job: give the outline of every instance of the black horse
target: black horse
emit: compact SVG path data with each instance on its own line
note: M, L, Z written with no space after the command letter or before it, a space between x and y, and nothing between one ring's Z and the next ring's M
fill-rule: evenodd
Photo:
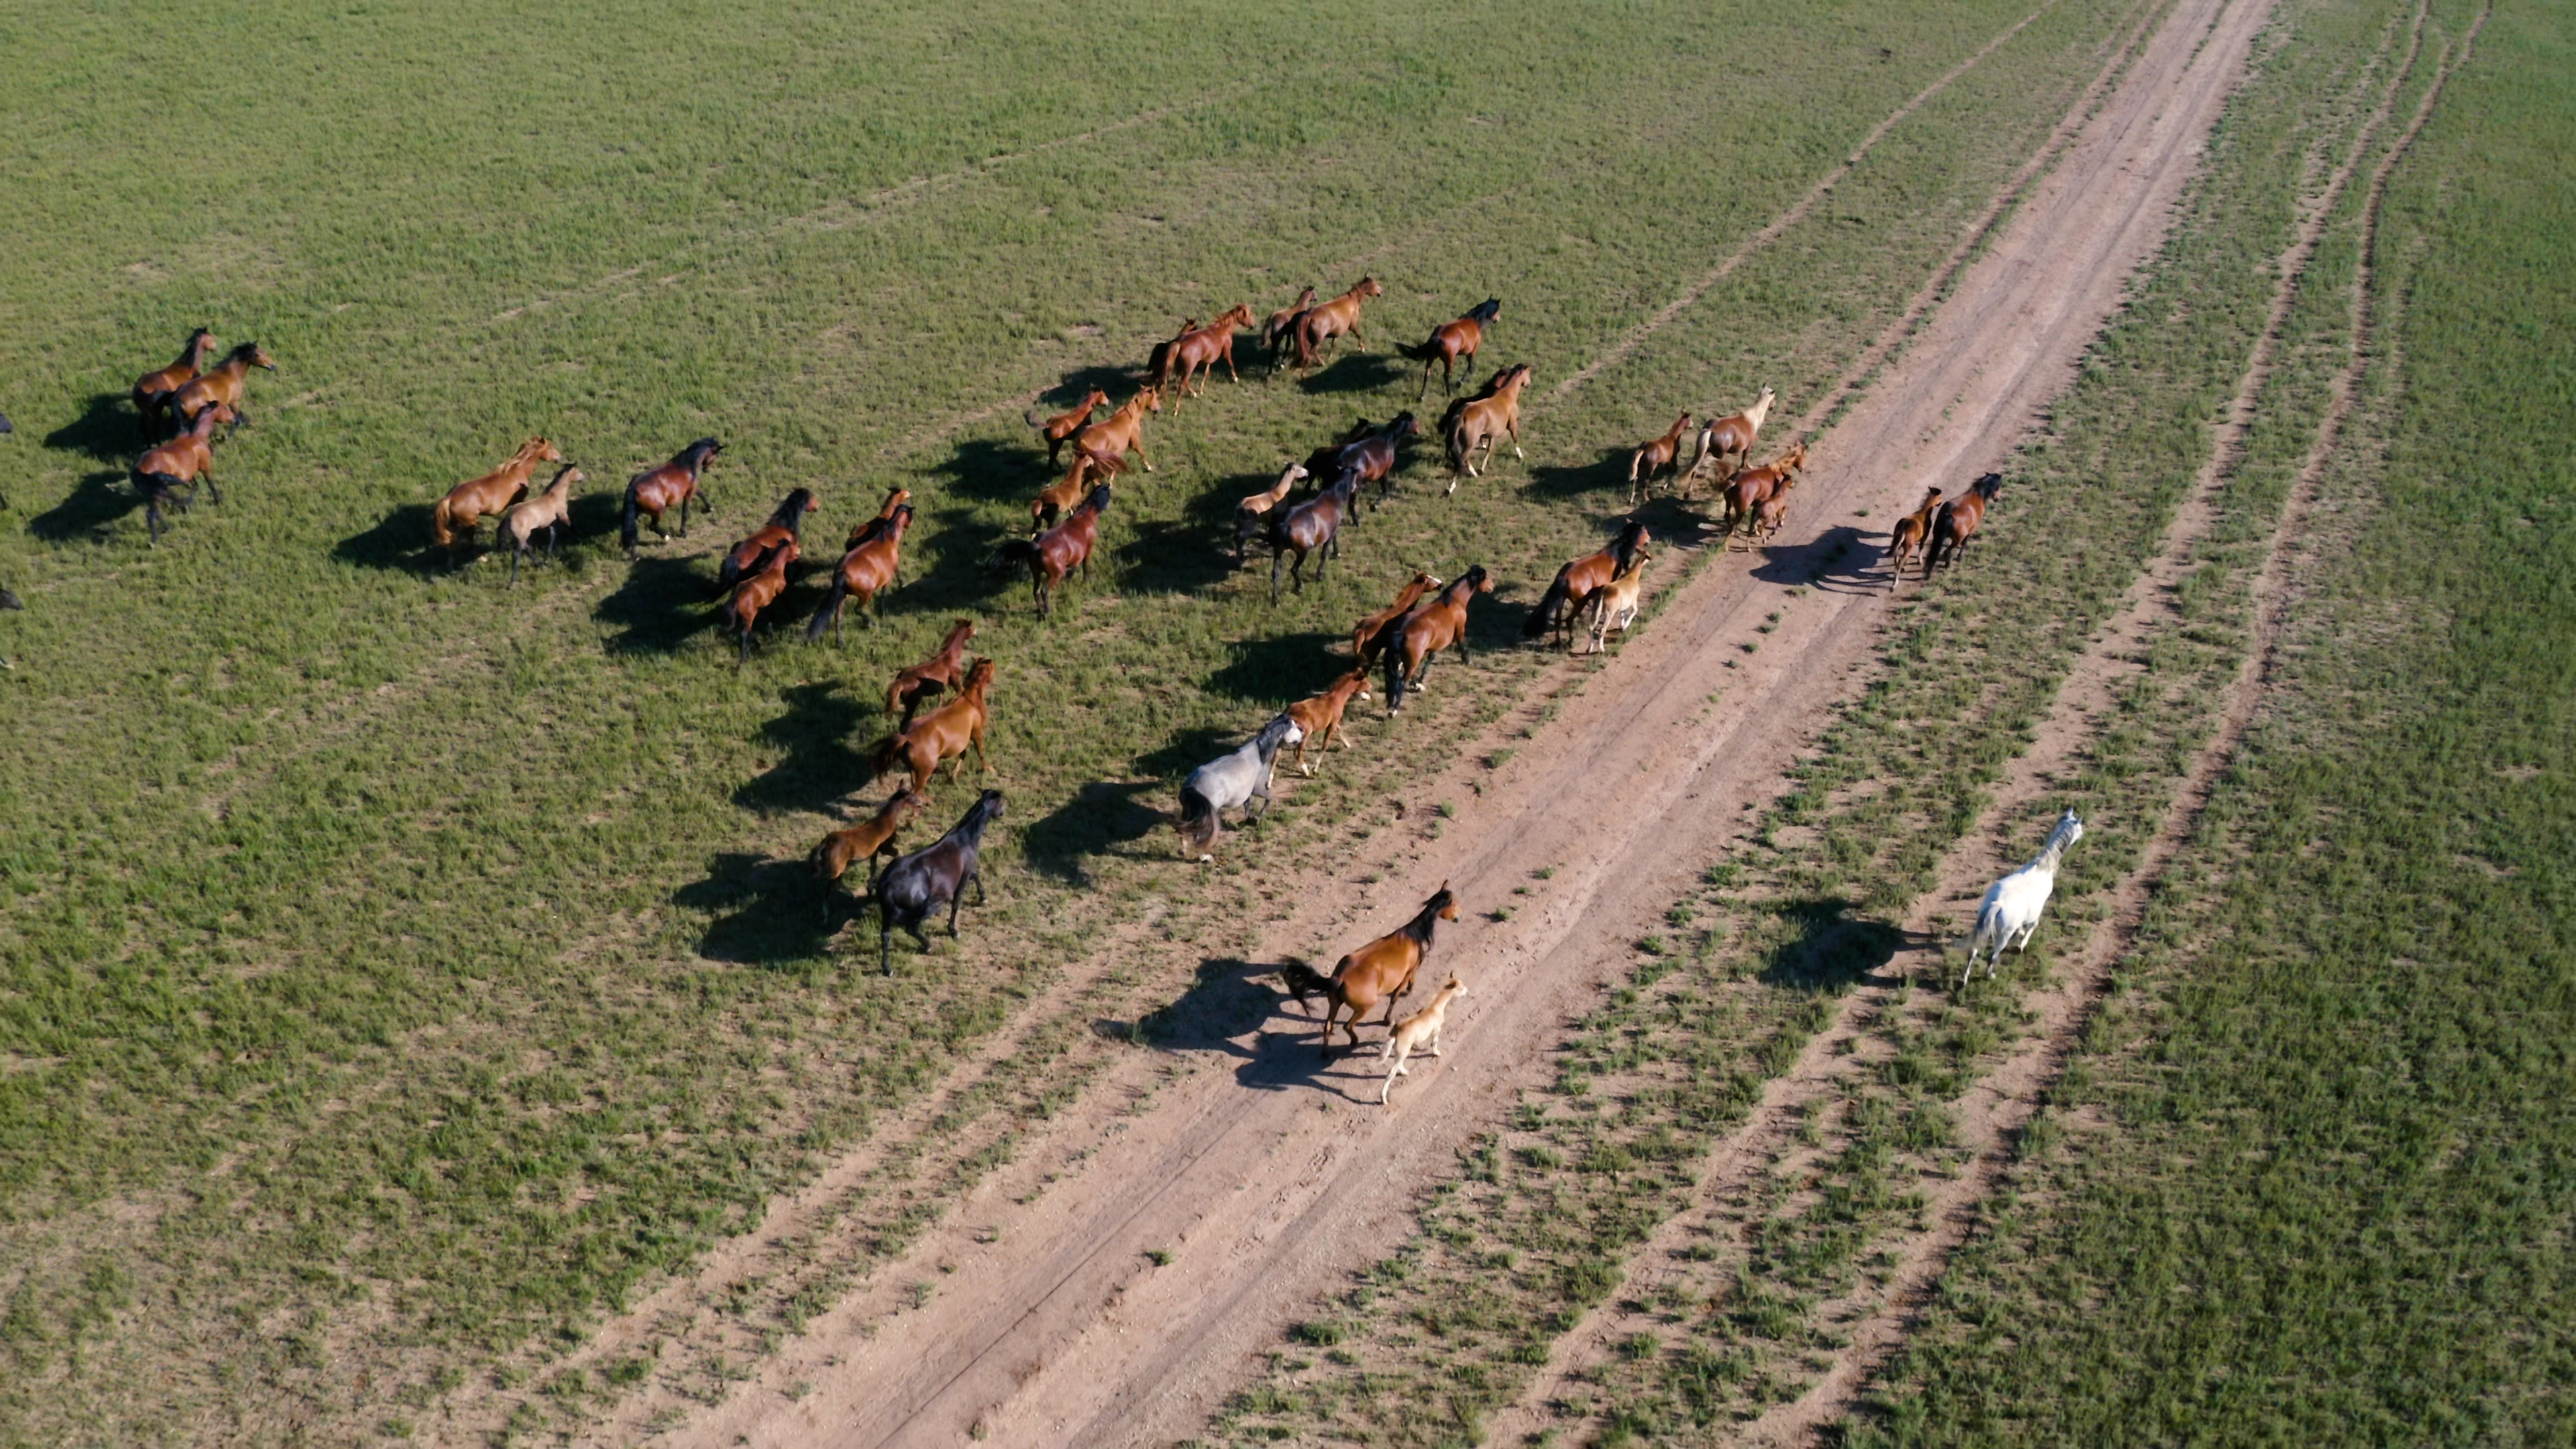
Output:
M891 975L891 935L898 924L913 935L925 953L930 946L921 926L939 903L950 905L949 935L956 939L958 914L967 882L974 883L979 907L985 902L979 864L982 837L991 821L1004 815L1004 797L1000 791L987 789L956 826L928 847L900 858L879 877L875 891L881 922L881 965Z

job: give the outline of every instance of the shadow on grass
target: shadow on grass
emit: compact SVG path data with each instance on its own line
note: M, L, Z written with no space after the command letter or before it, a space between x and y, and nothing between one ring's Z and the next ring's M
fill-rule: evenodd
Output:
M1526 489L1534 497L1555 500L1569 499L1595 493L1605 493L1604 506L1625 510L1633 497L1633 489L1627 478L1627 467L1633 448L1617 447L1604 450L1598 459L1588 464L1530 466ZM1511 460L1507 438L1497 444L1498 462ZM1477 455L1478 466L1491 475L1480 449Z
M699 954L711 961L767 967L824 956L835 927L852 913L845 901L836 903L829 921L824 914L822 892L805 861L769 859L740 851L714 856L707 877L673 892L673 904L717 914L698 946Z
M733 803L754 811L819 810L857 790L873 772L851 741L875 712L871 705L849 696L838 679L790 686L781 693L785 711L762 727L761 740L781 753L774 765L736 790ZM757 648L769 643L756 634Z
M1915 942L1910 933L1887 923L1852 915L1853 903L1841 897L1815 897L1782 902L1772 907L1774 913L1799 925L1798 937L1774 949L1759 976L1763 984L1812 992L1840 992L1862 983L1887 984L1893 979L1880 975L1901 949Z
M148 445L143 418L133 410L128 395L112 393L93 394L79 417L47 434L42 445L52 451L72 452L103 464L122 464L139 455Z
M1228 662L1208 676L1201 685L1207 692L1278 708L1320 690L1351 668L1352 659L1332 652L1339 636L1321 631L1301 631L1239 641L1230 646Z
M1030 608L1026 570L995 568L991 556L1005 540L1022 536L979 516L973 508L942 509L936 516L936 540L927 569L883 597L887 610L900 613L993 614L1011 605Z
M1874 568L1881 551L1868 546L1861 531L1848 525L1835 525L1812 540L1798 545L1763 545L1764 562L1752 569L1751 577L1767 583L1810 586L1826 592L1878 593L1884 577Z
M627 581L600 603L594 617L620 631L610 640L610 649L621 652L672 652L720 623L712 579L690 558L646 557L629 566Z
M341 540L333 549L333 558L362 567L428 573L448 567L448 552L432 542L431 526L435 511L433 505L414 503L398 506L372 527ZM488 543L493 529L488 519L480 540L472 544L460 543L455 552L458 563L467 562Z
M1301 378L1299 384L1302 390L1311 395L1351 394L1381 390L1399 382L1411 380L1410 371L1387 354L1378 352L1364 353L1354 351L1346 353L1329 364Z
M954 497L987 501L1022 500L1032 497L1051 477L1041 448L1003 443L992 439L970 438L957 442L951 456L930 471L945 482L945 491Z
M143 499L128 486L126 471L104 470L86 475L60 504L28 519L28 531L37 538L57 543L98 539L110 533L121 519L143 508Z
M1108 409L1114 409L1137 389L1144 374L1136 367L1128 364L1104 363L1073 369L1063 374L1058 382L1041 395L1039 406L1049 412L1062 412L1095 388L1109 395L1110 402L1097 416L1105 416Z
M1094 884L1085 862L1095 856L1116 855L1132 859L1148 858L1154 852L1140 844L1169 822L1165 812L1146 803L1146 798L1169 788L1158 781L1094 782L1081 786L1063 806L1030 824L1019 839L1023 856L1033 870L1052 879L1079 887Z
M1218 533L1202 524L1186 518L1146 520L1136 524L1126 539L1115 547L1111 558L1123 592L1181 594L1197 594L1232 577L1239 571L1232 552L1230 532L1220 544Z

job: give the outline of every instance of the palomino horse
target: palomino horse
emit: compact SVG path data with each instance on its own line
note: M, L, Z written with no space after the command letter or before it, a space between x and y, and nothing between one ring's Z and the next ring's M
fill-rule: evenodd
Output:
M197 377L217 340L209 328L200 327L191 334L178 357L172 364L143 375L135 382L131 395L135 406L148 425L160 420L172 396Z
M1417 571L1390 605L1362 619L1353 627L1354 652L1363 671L1375 662L1393 636L1394 628L1427 593L1442 586L1443 581L1425 572Z
M694 500L700 510L712 516L711 504L703 493L701 480L704 467L721 452L723 445L713 437L697 439L664 464L634 475L624 493L620 541L630 562L635 559L639 538L639 518L649 518L658 537L669 537L663 528L663 514L675 507L680 511L678 535L686 538L689 509Z
M1108 418L1082 428L1075 437L1076 449L1101 459L1122 459L1131 450L1142 461L1147 472L1155 470L1142 444L1143 418L1149 412L1158 414L1162 411L1160 389L1149 385L1141 390Z
M1292 462L1286 465L1278 479L1271 488L1245 497L1238 502L1236 514L1236 552L1238 565L1246 561L1248 542L1266 531L1266 515L1283 501L1294 484L1311 475L1304 464Z
M1313 496L1272 515L1266 542L1273 551L1271 602L1276 605L1280 560L1293 552L1295 559L1289 574L1295 591L1302 594L1302 566L1311 553L1317 560L1319 581L1327 561L1338 554L1338 533L1351 514L1360 476L1356 469L1343 472L1332 484Z
M895 503L890 516L863 526L834 568L832 582L805 630L808 643L819 639L827 626L832 630L836 649L842 644L841 620L848 597L858 595L864 616L872 629L879 623L879 596L892 586L898 574L903 537L915 513L909 503Z
M1327 341L1347 334L1365 351L1365 340L1358 327L1364 300L1383 295L1383 286L1372 276L1365 276L1347 292L1329 301L1309 308L1295 321L1293 332L1297 365L1301 371L1317 366L1319 348Z
M1420 435L1419 424L1410 411L1401 413L1382 428L1370 428L1365 420L1339 443L1320 450L1309 461L1309 469L1320 476L1336 477L1344 471L1357 470L1362 484L1373 482L1379 484L1378 505L1393 495L1392 475L1399 461L1399 448L1403 443ZM1319 467L1316 460L1320 458L1325 460Z
M1675 470L1681 437L1691 422L1691 414L1684 410L1666 434L1642 444L1632 453L1629 476L1634 495L1631 506L1642 505L1649 497L1652 484L1659 475L1668 475Z
M1111 485L1102 482L1059 523L1031 539L1006 541L993 555L995 564L1007 568L1025 567L1031 576L1035 604L1041 618L1051 617L1054 588L1078 569L1088 578L1088 562L1096 545L1100 515L1112 501Z
M211 475L211 437L216 426L232 422L232 410L221 402L202 410L180 435L145 452L134 465L129 477L147 504L147 525L152 545L157 547L164 502L183 512L190 505L197 482L202 479L215 503L222 501ZM177 489L188 489L188 497L180 498Z
M1900 578L1906 563L1920 556L1928 543L1930 523L1945 495L1943 488L1935 486L1928 488L1923 501L1916 511L1899 519L1893 526L1886 556L1893 578Z
M1304 762L1305 750L1312 744L1320 753L1328 751L1337 738L1345 751L1352 747L1340 732L1347 706L1355 699L1366 699L1367 665L1365 661L1318 694L1289 705L1285 715L1297 724L1301 736L1295 741L1297 767L1302 775L1311 777L1314 770Z
M1590 631L1591 653L1607 653L1607 635L1615 631L1623 636L1640 612L1644 572L1653 557L1650 550L1640 548L1618 575L1591 595L1587 601L1593 620Z
M920 928L932 909L942 902L950 905L949 935L956 939L958 910L966 883L974 883L979 908L986 900L980 876L980 844L990 822L1004 815L1005 803L1001 791L986 789L960 822L931 846L900 858L881 875L875 890L881 925L881 963L886 974L891 975L891 936L896 925L907 930L926 954L930 944Z
M821 888L824 925L832 922L835 889L853 863L864 859L868 866L868 888L871 894L876 890L879 859L896 857L895 839L903 825L930 803L928 797L909 788L898 789L870 820L830 833L809 853L809 864Z
M1422 345L1399 345L1399 352L1406 358L1424 363L1422 383L1417 395L1417 404L1426 396L1432 364L1437 363L1442 369L1445 396L1454 390L1454 367L1465 366L1472 370L1484 328L1496 321L1501 304L1498 298L1489 298L1457 319L1437 326Z
M496 544L511 550L510 586L515 588L521 560L529 554L536 535L542 531L547 538L545 562L553 562L561 532L569 523L570 489L586 476L576 467L565 465L542 493L515 504L504 513L496 527Z
M1390 718L1399 711L1407 688L1419 689L1438 650L1452 646L1462 663L1470 662L1465 638L1469 603L1474 594L1492 592L1494 585L1485 568L1474 565L1438 595L1413 609L1397 627L1384 657Z
M768 552L782 543L793 541L801 544L801 526L805 516L819 507L811 489L801 487L791 491L764 524L752 534L734 543L720 563L718 585L719 591L729 589Z
M1628 568L1634 557L1649 541L1649 533L1643 523L1632 520L1625 525L1611 544L1602 551L1573 560L1562 567L1523 625L1523 638L1535 641L1560 630L1571 648L1576 619L1592 594Z
M1176 384L1180 395L1203 396L1202 389L1191 386L1194 380L1211 371L1218 360L1228 366L1230 379L1239 383L1233 355L1236 327L1250 325L1253 319L1249 304L1236 304L1204 327L1185 331L1178 337L1155 348L1150 363L1152 385L1159 389ZM1180 403L1176 395L1175 412Z
M1454 999L1467 991L1461 978L1453 974L1423 1010L1412 1014L1392 1028L1382 1051L1382 1058L1391 1060L1392 1064L1381 1088L1380 1105L1388 1104L1394 1079L1409 1074L1408 1057L1417 1051L1428 1057L1441 1056L1440 1044L1445 1024L1445 1012Z
M760 613L776 600L788 584L787 567L799 558L800 546L793 537L774 545L764 553L756 568L745 573L733 586L724 606L727 623L738 635L740 647L737 663L746 662L752 647L752 635Z
M1765 465L1740 469L1722 491L1724 510L1724 531L1731 541L1737 530L1752 523L1760 506L1794 474L1803 468L1807 455L1806 445L1802 442L1787 449Z
M1698 440L1698 451L1690 470L1690 477L1695 479L1705 474L1715 479L1732 475L1718 471L1729 457L1735 458L1739 468L1749 462L1749 452L1776 397L1774 390L1766 384L1760 390L1754 403L1743 411L1723 417L1712 418L1703 425Z
M879 743L871 753L872 766L879 777L900 766L910 773L912 789L924 792L939 765L952 759L957 762L955 773L962 773L963 756L970 742L976 753L980 774L989 768L985 753L985 735L989 717L987 699L997 668L992 658L979 659L970 670L957 697Z
M1244 811L1247 828L1258 818L1252 806L1256 800L1266 809L1271 800L1271 782L1279 749L1303 739L1299 725L1285 712L1269 721L1250 742L1192 772L1180 790L1180 814L1175 824L1183 859L1195 853L1200 863L1213 862L1213 845L1222 832L1222 811L1238 807Z
M1061 447L1091 422L1094 410L1108 402L1105 391L1095 388L1085 395L1076 407L1059 414L1043 417L1033 411L1024 413L1025 421L1044 436L1048 444L1048 467L1056 467Z
M1532 368L1526 363L1516 364L1497 377L1487 396L1469 401L1461 407L1446 434L1449 458L1454 474L1481 476L1471 458L1478 445L1484 446L1489 465L1497 441L1508 434L1517 458L1525 458L1519 440L1520 396L1532 377ZM1453 493L1458 481L1454 475L1448 491Z
M1260 330L1268 361L1268 375L1275 375L1283 359L1292 349L1294 325L1312 304L1317 290L1309 285L1304 287L1296 301L1288 308L1272 314L1264 321Z
M561 462L562 456L553 443L540 435L522 444L510 459L491 472L455 486L442 497L433 512L431 533L435 543L445 550L452 565L459 538L470 540L478 533L482 516L500 513L525 494L534 465L539 462Z
M1942 505L1931 527L1931 542L1924 570L1927 577L1931 571L1945 563L1955 563L1968 543L1979 530L1987 509L1999 494L2002 478L1999 473L1989 473L1982 476L1959 497Z
M236 429L248 420L245 403L247 371L254 366L276 372L278 363L257 344L247 342L234 347L223 362L181 385L170 394L167 405L170 416L182 427L192 423L197 413L219 403L228 407L235 416L227 431Z
M1349 1017L1342 1027L1353 1049L1357 1046L1356 1024L1382 1001L1386 1004L1386 1021L1392 1021L1395 1000L1411 991L1416 973L1430 949L1437 922L1459 919L1454 897L1445 881L1407 924L1341 958L1328 978L1299 963L1289 963L1280 974L1290 993L1303 1005L1310 995L1321 994L1327 1002L1322 1048L1329 1059L1335 1018L1346 1011Z
M901 669L887 686L884 711L891 716L900 711L902 728L909 728L918 706L961 684L965 673L964 650L978 628L972 619L957 619L939 649L924 662Z

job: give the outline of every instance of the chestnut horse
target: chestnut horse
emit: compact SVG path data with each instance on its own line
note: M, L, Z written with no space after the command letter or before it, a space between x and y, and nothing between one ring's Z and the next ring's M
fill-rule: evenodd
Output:
M898 486L890 490L877 515L854 524L845 540L845 549L854 548L880 532L891 523L897 513L911 498L909 490Z
M765 524L750 535L732 545L719 566L718 591L729 589L770 550L783 542L801 542L801 526L805 514L815 511L819 506L811 489L801 487L791 491Z
M547 537L546 562L553 562L561 532L569 523L569 503L571 486L584 480L584 474L576 467L566 465L542 493L511 506L501 517L496 529L496 544L511 549L510 587L515 587L521 559L529 553L535 537L541 530Z
M829 833L809 854L808 861L822 891L823 923L828 926L832 923L835 888L853 863L864 858L868 865L868 890L875 892L879 860L898 856L894 841L901 828L930 803L928 797L906 787L891 795L875 816L865 822Z
M1302 594L1302 565L1311 554L1317 559L1319 582L1327 560L1338 555L1338 534L1351 514L1360 476L1357 470L1345 470L1327 487L1315 495L1272 515L1266 542L1273 551L1271 602L1276 606L1280 560L1292 552L1296 558L1289 571L1294 591Z
M1291 350L1294 326L1312 304L1316 294L1316 288L1308 284L1289 308L1270 314L1261 327L1262 341L1268 356L1268 375L1275 375L1283 358Z
M1925 576L1945 563L1955 563L1969 542L1980 529L1987 509L1999 494L2002 478L1999 473L1986 473L1957 498L1941 506L1930 529L1930 547L1924 567Z
M891 716L901 711L901 728L909 728L917 707L947 690L958 687L965 675L964 650L978 628L972 619L957 619L939 649L925 661L899 671L887 687L884 711Z
M1032 580L1034 598L1040 618L1051 617L1054 587L1078 569L1088 578L1088 562L1096 544L1099 518L1112 499L1110 484L1096 485L1089 495L1057 525L1029 540L1008 540L993 554L995 564L1007 568L1026 567Z
M1930 523L1946 493L1941 487L1929 487L1920 507L1912 513L1900 518L1893 526L1886 556L1892 577L1900 578L1906 563L1921 554L1928 541Z
M1240 383L1233 356L1236 327L1249 326L1253 319L1249 304L1236 304L1203 328L1187 330L1171 341L1156 345L1149 364L1152 385L1159 389L1177 384L1180 395L1203 396L1203 388L1192 388L1192 382L1222 360L1229 369L1230 380ZM1176 396L1174 405L1176 413L1180 402Z
M1031 502L1032 535L1054 526L1065 512L1077 505L1088 493L1090 487L1120 474L1124 466L1122 460L1077 449L1075 461L1064 478L1043 488Z
M157 547L164 502L171 503L177 511L185 511L201 478L215 503L221 504L220 492L211 476L211 438L215 426L232 422L232 410L220 402L200 412L190 426L178 436L145 452L132 467L131 480L146 502L148 531L152 545ZM178 497L177 489L188 489L188 498Z
M177 359L170 365L142 375L134 384L131 395L135 406L147 424L159 421L173 394L196 378L216 343L215 335L208 328L200 327L191 334Z
M1382 1001L1387 1005L1385 1021L1392 1022L1395 1001L1412 990L1415 975L1432 945L1437 922L1458 920L1458 910L1446 881L1407 924L1341 958L1328 978L1297 962L1282 968L1281 979L1302 1006L1310 995L1322 994L1327 1003L1322 1046L1328 1059L1337 1015L1350 1013L1342 1028L1354 1050L1357 1046L1356 1024Z
M1698 451L1690 470L1690 477L1696 478L1705 473L1713 477L1732 476L1718 473L1711 465L1713 458L1720 467L1729 456L1735 457L1739 468L1749 463L1749 452L1776 397L1774 390L1766 384L1760 390L1754 403L1745 410L1724 417L1712 418L1703 425L1698 440Z
M1533 375L1530 365L1522 363L1507 369L1492 383L1488 395L1468 401L1458 411L1446 434L1449 458L1454 474L1480 476L1471 459L1478 445L1485 447L1488 464L1499 439L1507 434L1513 443L1516 458L1524 458L1518 433L1521 395ZM1448 491L1454 493L1458 480L1454 475Z
M1044 436L1048 444L1048 465L1050 469L1056 466L1062 446L1090 423L1094 410L1108 402L1105 391L1095 388L1085 395L1077 406L1063 413L1042 417L1033 411L1024 413L1024 420Z
M1324 342L1347 334L1365 351L1365 340L1358 327L1364 300L1383 295L1383 286L1372 276L1365 276L1347 292L1327 302L1309 308L1296 321L1292 330L1298 367L1302 371L1317 366L1318 350Z
M786 570L799 557L800 549L796 539L790 538L775 545L765 552L755 569L744 574L734 585L723 607L728 625L739 634L740 646L737 664L747 661L752 645L752 634L760 613L783 592L788 582Z
M1416 572L1390 605L1362 619L1354 626L1353 637L1354 648L1360 667L1364 669L1374 663L1393 635L1393 627L1429 592L1442 586L1443 581L1425 572Z
M989 767L985 754L985 734L988 722L987 696L997 668L993 660L985 658L974 663L957 697L879 743L870 754L874 771L879 777L899 767L909 771L914 791L925 791L939 765L954 759L960 774L965 751L971 742L982 774Z
M1419 689L1439 649L1453 646L1462 664L1470 661L1465 639L1469 602L1475 593L1491 593L1495 585L1485 569L1474 565L1431 600L1418 606L1399 624L1384 656L1390 718L1399 711L1407 688Z
M478 533L481 516L500 513L525 494L534 465L539 462L561 462L562 456L553 443L541 436L524 442L510 459L491 472L455 486L444 495L433 511L431 532L434 542L447 551L451 565L459 537L471 539Z
M228 407L235 416L227 431L235 430L247 420L245 401L247 371L254 366L276 372L278 363L257 344L247 342L234 347L224 362L181 385L170 394L167 405L170 414L182 427L194 421L196 413L219 403Z
M808 643L819 639L827 626L832 630L836 649L842 644L841 618L849 595L856 594L871 629L879 624L879 595L892 586L898 575L902 540L915 512L908 502L893 503L891 514L854 530L853 541L834 568L832 582L805 630Z
M680 511L678 535L685 538L691 501L712 517L711 504L702 491L701 476L706 465L721 452L723 444L711 436L692 442L668 462L635 475L625 490L621 526L621 543L630 562L635 559L639 538L639 517L649 517L657 536L668 537L662 526L665 512L675 507Z
M1765 543L1779 532L1784 525L1791 491L1800 479L1794 472L1781 479L1776 487L1756 507L1748 533L1755 541Z
M1417 404L1426 396L1431 367L1436 362L1442 369L1445 396L1454 391L1454 366L1472 367L1481 343L1482 331L1497 319L1501 304L1498 298L1490 298L1453 321L1439 325L1420 346L1398 345L1401 355L1424 364L1422 383L1417 395Z
M1160 389L1149 385L1141 390L1108 418L1082 428L1074 438L1077 449L1101 459L1122 459L1132 450L1142 462L1147 472L1155 471L1142 443L1143 418L1147 412L1158 414L1162 411Z
M1761 504L1780 488L1791 475L1803 469L1808 453L1803 441L1785 450L1764 466L1740 469L1721 492L1725 510L1724 530L1730 541L1737 530L1751 525Z
M1642 522L1629 521L1609 546L1601 551L1572 561L1562 567L1523 625L1523 637L1533 641L1560 630L1571 648L1576 619L1593 593L1627 569L1636 554L1650 541L1648 531Z
M1632 506L1641 505L1649 498L1652 482L1660 475L1667 475L1675 470L1681 437L1691 422L1691 414L1684 410L1666 434L1642 444L1632 453L1629 476L1634 492Z
M1236 557L1238 565L1246 561L1247 546L1250 540L1266 531L1265 516L1283 501L1294 484L1310 475L1309 469L1303 464L1292 462L1287 464L1273 487L1245 497L1238 502L1236 513Z
M1368 666L1364 662L1319 693L1288 706L1285 713L1299 728L1295 760L1301 775L1311 777L1314 770L1304 762L1304 754L1310 743L1320 752L1327 751L1338 737L1342 749L1352 748L1346 738L1341 737L1341 727L1347 707L1355 699L1365 700Z

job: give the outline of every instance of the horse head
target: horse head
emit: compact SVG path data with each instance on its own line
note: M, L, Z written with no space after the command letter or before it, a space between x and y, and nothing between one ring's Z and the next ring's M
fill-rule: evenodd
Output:
M1401 412L1389 425L1385 435L1392 441L1398 442L1418 436L1420 432L1418 421L1412 411Z
M1365 275L1353 289L1354 295L1371 298L1383 295L1384 287L1371 275Z
M1105 511L1111 501L1112 491L1110 484L1104 482L1094 486L1084 500L1083 507L1096 515Z

